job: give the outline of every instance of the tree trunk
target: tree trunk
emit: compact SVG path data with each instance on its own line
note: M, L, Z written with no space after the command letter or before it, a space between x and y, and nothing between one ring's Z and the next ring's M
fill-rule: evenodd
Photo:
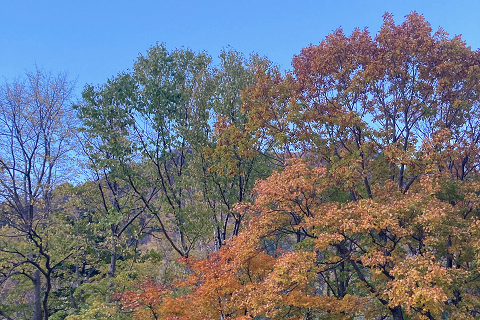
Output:
M113 252L111 253L111 257L110 268L108 273L108 277L111 278L115 277L116 269L116 263L118 258L116 244L114 244Z
M49 272L46 277L46 287L44 293L44 295L42 301L44 312L44 320L48 320L49 316L48 303L48 297L51 290L51 273Z
M73 294L74 292L74 288L70 288L70 299L73 307L76 311L78 308L78 304L77 306L76 300Z
M395 306L394 308L390 308L391 314L392 312L393 320L404 320L402 309L402 307L400 306Z
M34 315L33 320L42 320L42 305L41 307L42 302L41 295L41 283L40 274L39 270L36 270L33 274L33 280L32 280L34 288Z

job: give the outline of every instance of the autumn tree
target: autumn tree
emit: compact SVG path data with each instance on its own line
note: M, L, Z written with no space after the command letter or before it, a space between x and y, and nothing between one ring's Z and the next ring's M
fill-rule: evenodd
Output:
M396 26L391 15L386 13L381 31L373 38L367 30L356 30L348 37L339 29L317 45L309 46L293 59L294 72L284 75L273 72L259 72L257 85L244 91L244 110L248 112L249 132L266 143L271 143L278 154L291 156L284 169L257 183L254 192L254 202L240 204L235 209L248 215L248 227L218 252L205 259L191 262L192 275L180 284L171 295L161 292L162 298L155 310L158 318L213 319L246 319L261 315L269 318L348 319L360 314L368 318L412 319L476 319L479 311L477 256L478 252L478 171L480 54L471 50L458 36L451 38L441 29L434 33L422 16L414 12L402 23Z
M54 240L56 235L60 235L59 223L54 214L57 209L53 197L54 188L71 176L74 171L69 168L69 159L73 148L76 117L70 107L74 83L69 81L66 74L56 75L37 69L32 72L27 72L24 78L2 85L0 92L0 190L1 207L0 252L2 283L9 279L29 279L33 285L34 299L34 320L48 319L49 315L48 297L52 289L52 279L56 268L71 255L69 246L62 247Z
M269 170L265 160L266 149L260 149L260 145L246 127L247 118L241 107L240 92L256 82L255 67L270 64L267 60L252 56L249 61L236 51L221 52L221 65L215 68L211 66L211 58L204 53L195 53L189 50L177 50L170 52L162 45L156 45L149 50L147 55L139 57L132 72L119 75L100 88L86 87L83 94L85 101L78 109L89 141L98 141L97 145L87 144L97 168L110 173L130 186L144 206L147 213L155 216L160 233L180 256L188 257L195 246L200 243L208 244L213 235L216 251L228 237L239 233L243 215L234 213L231 209L235 203L247 200L256 178L266 176Z
M265 58L261 58L256 55L252 55L247 59L237 51L222 51L219 57L220 65L214 69L214 89L210 109L211 121L213 125L212 131L205 142L195 150L197 162L200 166L197 174L202 178L202 190L204 197L212 211L212 216L214 220L214 232L215 252L223 245L224 241L239 233L243 219L243 214L232 210L236 203L249 200L256 179L268 176L272 167L279 164L270 162L271 147L265 147L266 143L249 130L248 121L248 114L243 108L242 91L253 86L258 82L257 69L274 69L273 64Z

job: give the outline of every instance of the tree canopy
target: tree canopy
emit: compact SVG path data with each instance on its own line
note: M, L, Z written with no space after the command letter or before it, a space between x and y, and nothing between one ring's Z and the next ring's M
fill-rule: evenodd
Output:
M86 85L81 102L69 107L69 82L60 77L47 85L4 84L0 101L2 128L0 168L2 195L0 270L3 274L0 313L4 318L65 319L394 319L480 319L479 273L480 243L480 181L479 177L480 115L480 51L473 51L459 36L451 37L442 29L434 31L422 15L413 12L399 25L386 13L380 31L373 37L367 29L356 29L348 36L339 28L316 45L308 46L292 59L292 72L282 72L266 58L252 55L248 58L233 50L221 52L217 66L206 52L196 53L187 49L169 50L159 43L137 59L131 71L120 73L99 87ZM86 181L75 185L67 183L64 167L72 150L76 152ZM78 113L79 126L68 125L72 112ZM27 74L27 80L43 79L43 73Z

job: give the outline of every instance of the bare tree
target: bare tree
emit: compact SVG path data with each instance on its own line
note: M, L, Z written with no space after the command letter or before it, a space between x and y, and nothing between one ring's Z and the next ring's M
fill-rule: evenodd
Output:
M36 68L34 72L26 72L24 77L0 86L0 201L1 205L0 250L0 284L12 276L23 276L31 280L34 288L34 320L48 319L48 297L51 290L52 274L56 267L69 257L68 249L59 255L51 238L57 232L52 226L52 191L59 183L64 182L72 172L69 159L73 144L73 136L75 128L75 117L71 108L71 99L73 95L74 83L68 80L66 73L53 74Z

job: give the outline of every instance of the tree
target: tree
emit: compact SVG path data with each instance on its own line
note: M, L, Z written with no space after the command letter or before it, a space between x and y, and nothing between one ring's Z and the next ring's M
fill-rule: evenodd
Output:
M98 155L102 153L102 142L94 141L86 135L83 138L82 144L87 144L89 147L84 147L83 154L88 160L87 165L87 169L89 180L77 188L78 206L79 211L94 212L95 228L98 234L103 234L105 238L104 245L110 253L110 267L108 272L109 278L114 278L116 271L116 264L122 247L125 247L124 233L130 232L130 242L136 242L141 233L141 228L135 228L141 214L145 212L145 206L132 189L130 185L116 176L116 169L110 170L102 164L102 160L108 159L109 154Z
M223 51L220 55L221 65L214 70L215 91L212 98L213 102L210 111L211 119L215 120L212 132L205 141L205 145L196 145L195 152L199 166L197 173L201 178L201 188L204 198L212 212L214 223L214 234L215 252L219 249L226 240L239 234L243 219L243 214L232 210L237 202L250 201L250 195L256 179L267 177L271 171L272 164L268 155L271 151L269 147L265 148L265 143L249 130L249 120L248 113L243 108L242 92L253 86L257 83L257 69L275 69L271 62L266 59L253 55L248 59L244 58L241 54L235 51Z
M253 138L246 142L251 136L246 125L247 118L241 108L240 92L256 82L255 67L270 64L264 59L253 57L248 61L235 51L221 53L221 66L213 69L210 64L210 57L203 53L197 54L189 50L177 50L170 52L162 45L156 45L150 49L146 56L140 56L135 64L133 72L119 75L100 88L86 87L83 94L86 102L78 106L79 113L90 141L98 141L97 145L89 144L91 161L98 170L103 170L129 184L145 207L145 211L155 217L162 235L180 256L188 257L195 246L201 242L207 243L214 233L217 250L230 235L239 233L242 216L231 211L234 203L246 200L257 177L265 177L268 170L263 152ZM228 230L233 221L233 231Z
M2 283L13 276L23 276L32 281L34 296L34 320L48 319L49 314L48 299L52 286L52 279L54 271L62 262L70 256L69 247L59 248L53 239L57 228L54 216L55 207L52 194L55 187L73 175L69 160L74 144L75 116L70 106L74 83L69 81L66 74L53 75L37 68L34 72L27 72L25 78L4 84L0 90L0 182L1 216L0 243ZM43 286L43 297L40 296Z
M276 319L294 318L313 319L348 319L361 313L368 318L413 319L475 319L480 309L478 291L479 170L480 52L474 52L458 37L449 38L442 29L434 33L422 16L414 12L400 25L395 24L391 15L385 14L383 27L374 39L367 30L355 30L349 37L337 30L318 45L305 48L293 61L294 73L284 75L266 72L259 74L257 85L244 92L244 110L248 111L250 132L293 156L284 169L255 184L254 202L237 205L238 212L247 212L248 226L216 253L203 260L191 261L192 275L169 294L162 289L162 298L155 310L157 318L249 319L260 316ZM181 304L195 307L175 308Z
M195 201L197 195L192 182L193 176L190 172L192 165L192 145L200 142L208 132L208 112L205 105L210 97L208 65L211 59L205 54L196 54L188 50L179 50L169 53L163 45L158 45L151 48L146 57L141 56L135 65L133 73L120 75L98 91L88 86L84 91L85 104L79 107L80 117L84 120L85 130L94 137L100 136L106 143L101 147L107 156L102 163L131 186L149 213L156 217L160 231L177 253L182 256L187 256L198 240L204 235L208 220L205 216L201 202ZM135 169L140 167L144 168L141 175ZM104 126L110 128L105 131Z

